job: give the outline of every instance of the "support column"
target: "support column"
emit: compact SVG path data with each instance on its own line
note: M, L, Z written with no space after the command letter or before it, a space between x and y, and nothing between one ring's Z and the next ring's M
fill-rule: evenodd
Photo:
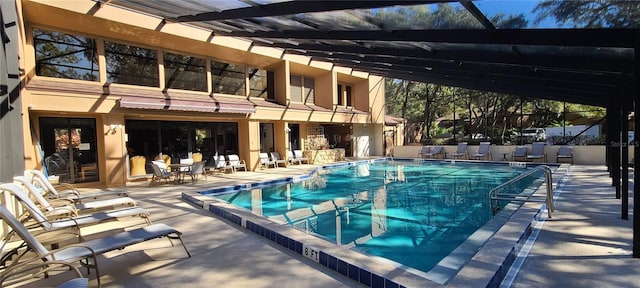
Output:
M612 109L614 113L608 117L609 123L607 123L611 125L610 131L611 133L609 145L611 146L611 170L612 178L612 186L616 187L616 199L621 199L620 190L620 145L621 147L620 138L620 117L616 116L620 113L621 109L619 104L617 100Z
M274 124L274 136L275 144L274 151L277 151L280 155L280 159L286 159L288 149L290 149L289 144L288 122L282 121L276 121ZM287 163L289 162L284 162Z
M612 103L609 103L606 108L606 114L607 120L606 118L605 137L605 161L607 168L608 173L609 171L609 177L613 177L612 170L612 165L611 161L612 157L612 148L611 144L613 132L611 128L611 118L613 114L614 115ZM612 184L613 186L613 181Z
M621 122L621 140L620 144L621 154L621 195L622 201L621 206L621 218L626 220L628 217L628 212L629 208L628 201L629 178L628 161L628 131L629 127L628 122L628 110L622 106L621 108L620 118Z
M640 147L638 144L638 138L640 135L640 121L638 116L640 115L640 106L638 102L640 98L640 30L636 30L636 36L634 56L635 64L635 73L633 97L634 101L634 139L633 143L634 151L634 169L638 169L640 166ZM634 258L640 258L640 213L634 209L640 208L640 173L634 173L634 194L633 233L633 241L632 239L633 255Z
M248 119L244 119L239 121L238 126L239 148L239 157L245 160L248 170L255 171L260 165L259 155L260 151L260 123L257 121L252 121Z

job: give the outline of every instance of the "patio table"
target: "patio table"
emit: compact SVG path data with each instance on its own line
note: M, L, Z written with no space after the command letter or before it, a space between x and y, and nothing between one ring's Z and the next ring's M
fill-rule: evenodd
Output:
M193 164L183 163L176 163L168 165L170 166L171 171L176 173L176 178L175 183L183 183L184 181L184 175L189 173L191 171Z

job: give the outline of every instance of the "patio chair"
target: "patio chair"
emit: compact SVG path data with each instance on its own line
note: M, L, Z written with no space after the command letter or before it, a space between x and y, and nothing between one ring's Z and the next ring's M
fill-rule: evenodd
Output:
M527 154L527 159L531 161L542 160L542 162L547 162L547 159L545 151L545 143L543 142L533 142L531 146L531 152L528 156Z
M27 194L32 196L41 207L42 210L45 211L51 215L64 214L68 213L71 209L73 211L72 216L76 216L84 211L111 208L118 206L137 206L136 201L128 197L122 197L102 200L87 202L80 204L76 204L73 200L67 199L58 199L58 207L54 207L41 193L36 187L23 176L15 176L14 181L19 183L24 187L23 191L27 192Z
M4 239L9 239L15 234L20 237L28 247L27 251L33 251L37 256L37 258L45 262L50 261L57 261L67 263L78 263L84 266L88 269L94 269L96 273L96 278L99 286L101 285L98 267L98 260L97 256L110 251L123 249L129 246L147 241L153 239L167 237L173 246L171 239L175 239L179 240L188 256L192 257L181 239L181 233L173 228L165 224L155 224L107 236L93 240L67 246L54 250L50 251L38 240L27 229L18 219L7 210L4 206L0 205L0 216L11 229L11 230ZM5 267L10 271L20 268L22 257L26 255L26 251L14 255L17 255L9 265L5 263Z
M151 225L151 221L149 217L149 213L141 207L129 207L121 209L104 211L83 215L77 217L57 218L50 218L38 208L36 204L15 184L11 183L0 184L0 190L13 196L26 210L24 214L20 217L25 223L31 220L36 222L28 227L34 228L41 228L46 232L69 228L75 228L77 236L82 239L80 231L80 227L110 221L116 220L120 218L135 216L141 217L147 224Z
M268 153L261 152L259 155L260 159L260 163L262 168L267 168L271 165L273 165L275 169L276 165L276 162L270 159Z
M458 142L457 150L452 155L453 159L468 159L468 152L467 150L468 142L460 142L459 144Z
M71 184L64 183L53 185L45 175L40 170L25 170L25 175L31 174L31 182L37 188L45 193L48 198L53 199L64 198L73 200L77 203L81 203L85 199L94 199L106 197L124 197L128 196L128 192L123 190L119 191L104 191L87 193L78 191ZM62 187L63 189L59 190L55 187Z
M143 156L135 156L130 158L130 167L131 171L130 172L130 176L134 176L147 175L145 167L146 163L146 158Z
M517 146L514 151L513 150L512 157L513 161L526 161L527 157L527 147L525 146Z
M297 149L293 151L295 159L300 162L301 165L303 162L307 162L305 163L309 164L309 159L303 155L303 154L302 150L297 150Z
M419 158L427 158L427 156L431 151L431 147L429 146L422 146L420 151L418 152L419 156Z
M301 164L301 161L295 158L293 151L289 150L287 150L287 160L290 164L295 165L296 163Z
M274 160L274 167L279 167L281 163L284 166L286 166L286 162L285 160L280 158L280 156L279 152L270 152L270 155L273 162Z
M155 160L159 160L163 162L164 162L166 167L170 167L168 166L172 163L171 162L172 157L166 154L160 154L163 156L158 155L154 158L154 162Z
M192 157L190 158L192 158L194 163L197 162L199 162L203 160L203 154L199 152L195 152L197 153L192 153Z
M154 162L153 160L151 165L153 172L153 176L151 180L151 183L158 180L162 180L164 179L166 183L168 183L173 180L171 178L173 174L168 170L166 165L164 161L159 160L155 160Z
M488 161L492 159L491 152L491 143L489 142L480 142L480 144L477 152L471 156L475 159L478 160L482 159L486 157Z
M557 162L559 163L569 160L569 163L573 164L573 154L572 147L568 146L560 146L557 153Z
M201 161L197 162L194 162L191 169L188 173L188 174L192 179L192 181L197 181L199 175L203 175L205 179L205 181L207 181L207 177L205 168L205 161Z
M229 155L228 156L228 163L232 168L232 172L234 173L240 168L244 169L245 173L247 170L246 164L244 160L241 160L237 154L231 154Z
M428 152L423 154L423 157L426 158L433 158L440 157L442 156L443 148L442 146L435 146Z

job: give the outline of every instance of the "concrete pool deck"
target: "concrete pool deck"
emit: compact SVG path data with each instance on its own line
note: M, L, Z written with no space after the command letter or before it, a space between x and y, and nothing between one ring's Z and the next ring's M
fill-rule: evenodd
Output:
M203 190L203 187L221 187L250 182L257 182L304 174L316 167L310 165L211 176L194 184L189 182L179 185L161 183L149 186L149 182L131 182L127 188L131 197L139 201L139 205L150 211L153 222L169 224L184 233L183 238L193 257L188 259L180 246L171 247L166 239L158 239L104 254L99 259L102 287L174 287L186 284L191 287L362 287L358 283L332 270L325 268L239 226L233 225L217 216L181 200L182 192ZM615 198L614 190L604 166L572 166L565 184L557 199L555 216L543 223L535 243L510 287L640 287L640 282L632 280L640 271L639 259L631 258L632 220L620 220L620 200ZM137 227L144 224L136 219L103 224L83 230L84 235L108 228ZM65 274L31 283L27 287L55 286ZM96 287L97 283L92 273L90 287Z

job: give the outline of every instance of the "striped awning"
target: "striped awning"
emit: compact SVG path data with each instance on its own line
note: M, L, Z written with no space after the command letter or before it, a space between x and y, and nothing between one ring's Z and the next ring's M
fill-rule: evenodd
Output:
M166 110L179 111L207 112L216 113L227 113L248 114L255 113L255 106L249 102L245 103L237 102L227 102L217 101L213 99L177 99L154 97L132 96L122 96L119 102L121 108L140 109Z

